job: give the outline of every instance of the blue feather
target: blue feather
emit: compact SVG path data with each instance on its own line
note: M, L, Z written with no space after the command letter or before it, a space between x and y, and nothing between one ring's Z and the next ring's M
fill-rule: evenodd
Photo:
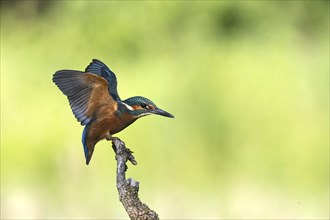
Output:
M89 72L97 75L102 77L106 79L108 83L108 89L109 93L114 100L119 101L121 100L118 94L117 89L117 80L116 76L104 63L99 60L95 59L93 59L91 63L86 67L85 72Z
M89 122L84 128L82 135L82 141L84 149L85 159L86 157L86 164L88 164L90 160L88 147L86 142L87 140L87 135L89 130L90 124Z
M92 91L92 87L84 80L83 75L84 73L80 71L66 70L57 71L54 75L53 80L63 93L67 96L72 110L74 114L77 119L82 125L86 125L90 121L90 117L86 116L86 111L88 107L89 100L91 96Z

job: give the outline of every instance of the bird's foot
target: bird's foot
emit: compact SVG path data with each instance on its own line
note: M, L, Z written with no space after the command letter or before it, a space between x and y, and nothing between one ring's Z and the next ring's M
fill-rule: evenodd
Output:
M112 147L116 155L121 155L126 157L126 161L129 160L133 165L137 165L137 161L135 159L133 155L133 151L132 151L124 145L126 144L118 138L116 137L111 137L112 145ZM127 170L127 167L126 168Z
M113 138L109 132L107 132L105 137L107 141L113 141L115 139L120 139L115 137L114 136Z
M117 145L122 144L125 146L125 143L120 139L116 137L111 136L109 133L108 133L105 138L106 138L107 141L112 141L113 145L114 146L117 142ZM116 151L114 148L115 152L116 152Z

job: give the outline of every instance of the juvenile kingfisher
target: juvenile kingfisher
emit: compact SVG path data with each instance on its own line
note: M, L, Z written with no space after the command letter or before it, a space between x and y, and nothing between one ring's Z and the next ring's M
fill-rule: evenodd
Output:
M102 139L112 140L112 135L117 133L124 129L139 118L147 115L154 114L161 115L167 117L174 118L173 115L159 108L150 100L141 96L135 96L121 101L117 91L117 80L115 74L102 62L94 58L91 63L86 67L85 71L69 70L61 70L56 72L53 76L53 81L58 87L67 97L73 113L81 125L85 126L82 135L82 141L87 166L92 158L95 145Z

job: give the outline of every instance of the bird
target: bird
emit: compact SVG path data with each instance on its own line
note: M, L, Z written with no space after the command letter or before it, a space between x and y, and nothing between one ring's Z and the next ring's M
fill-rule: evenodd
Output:
M52 80L67 98L73 113L78 122L84 127L82 134L82 144L84 149L84 153L87 166L90 162L96 144L103 139L110 140L114 139L113 135L121 131L141 117L149 115L157 115L174 118L173 115L159 108L150 100L141 96L135 96L122 100L117 91L117 79L115 74L101 61L97 59L92 59L92 61L85 69L85 71L71 70L57 70L53 76Z

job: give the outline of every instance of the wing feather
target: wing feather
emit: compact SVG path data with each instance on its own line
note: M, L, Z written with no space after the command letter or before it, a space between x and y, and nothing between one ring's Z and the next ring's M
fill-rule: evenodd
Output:
M121 100L118 94L117 89L117 80L116 76L104 63L99 60L95 59L93 59L91 63L86 67L85 72L88 72L93 73L104 78L107 81L108 85L108 89L109 93L115 101L119 101Z
M94 74L71 70L62 70L56 72L53 77L53 81L59 88L67 97L68 99L73 113L79 122L83 125L88 124L92 119L95 112L100 106L105 105L111 105L116 104L114 100L109 94L108 89L108 85L107 81L103 78Z

